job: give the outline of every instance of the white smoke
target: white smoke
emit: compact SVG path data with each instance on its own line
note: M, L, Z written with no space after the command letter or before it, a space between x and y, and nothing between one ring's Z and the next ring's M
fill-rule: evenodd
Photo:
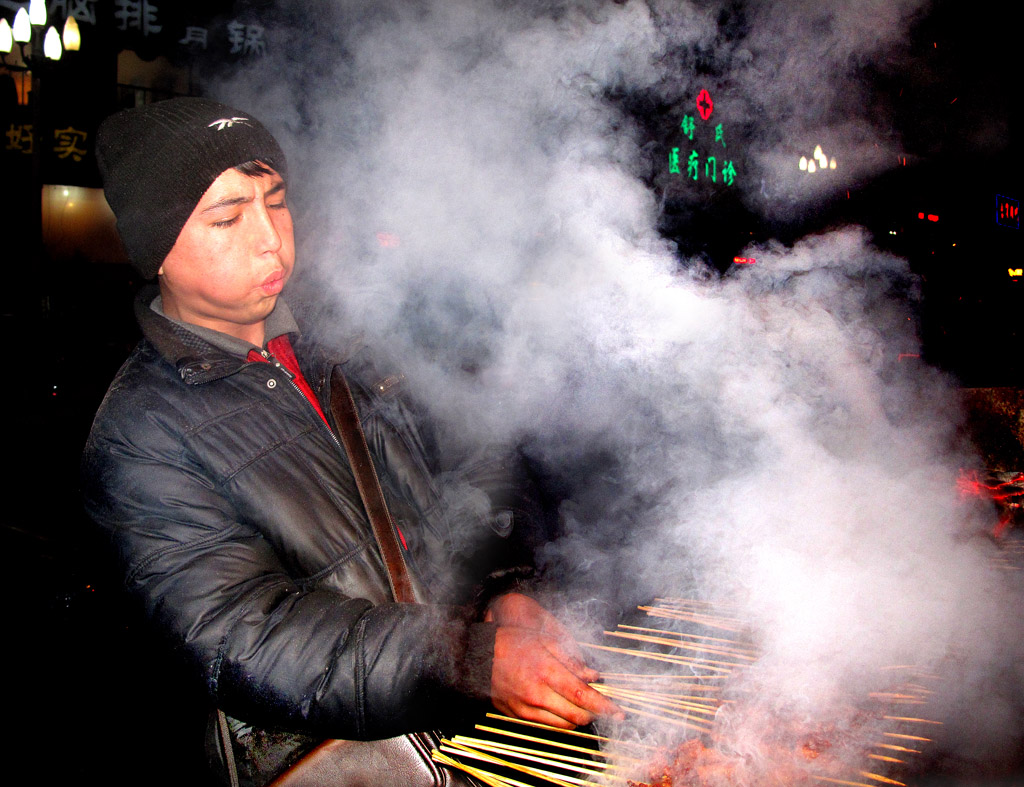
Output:
M861 70L899 61L908 26L923 9L922 2L742 3L425 1L321 4L316 27L281 28L292 57L222 87L220 98L253 111L280 132L300 179L290 187L299 215L300 262L339 316L338 332L356 330L403 363L403 369L443 427L446 444L518 444L571 492L563 507L565 533L538 557L572 594L624 602L657 594L696 592L735 599L763 638L765 673L785 700L824 708L883 664L915 662L932 668L954 658L973 692L1000 651L1016 643L1004 585L989 569L985 543L974 537L986 520L956 495L956 471L972 460L958 448L956 396L939 374L896 359L919 351L910 312L916 288L906 263L876 250L857 227L750 250L758 264L725 279L680 259L657 231L659 199L649 182L663 182L667 161L652 160L637 122L613 97L628 92L681 102L707 84L745 152L737 184L746 203L770 216L798 211L896 164L900 140L874 113ZM836 152L841 163L832 180L798 180L795 159L816 143ZM1021 719L1010 705L999 721Z

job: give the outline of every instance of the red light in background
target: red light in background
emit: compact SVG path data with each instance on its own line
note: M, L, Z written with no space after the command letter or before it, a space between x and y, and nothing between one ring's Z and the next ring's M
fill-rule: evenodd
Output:
M735 264L756 264L756 258L741 257L734 257L733 262Z
M702 120L707 121L711 115L713 110L714 104L709 92L705 89L701 89L698 95L696 102L698 112Z
M979 475L977 471L961 469L957 481L957 488L961 498L986 497L996 503L1001 512L998 521L991 531L992 537L999 538L1012 526L1014 513L1021 508L1024 495L1022 485L1024 474L1019 474L1001 482L992 478L996 483L986 483Z
M997 224L1015 229L1019 229L1019 203L1017 199L1001 195L997 195Z
M932 214L928 214L927 218L928 218L929 221L933 222L937 222L940 220L939 219L938 215Z
M918 215L918 219L922 220L925 218L925 214L923 212L919 212Z

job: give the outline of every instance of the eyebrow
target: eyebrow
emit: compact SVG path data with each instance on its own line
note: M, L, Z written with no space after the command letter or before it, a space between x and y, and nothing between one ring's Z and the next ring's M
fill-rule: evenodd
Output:
M222 209L252 202L254 198L247 196L240 196L226 198L213 203L202 210L201 213L204 214ZM271 197L285 190L286 186L284 180L279 180L268 190L263 195L264 199Z

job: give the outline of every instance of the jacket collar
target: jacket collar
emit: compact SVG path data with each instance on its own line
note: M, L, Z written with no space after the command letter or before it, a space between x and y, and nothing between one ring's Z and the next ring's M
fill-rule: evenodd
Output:
M158 286L150 285L141 290L135 301L135 315L143 335L166 361L176 368L183 381L189 384L199 384L233 374L246 364L246 357L251 349L262 349L238 339L219 332L185 323L166 316L160 307ZM283 300L279 299L275 309L268 319L268 339L287 333L300 333L291 311Z

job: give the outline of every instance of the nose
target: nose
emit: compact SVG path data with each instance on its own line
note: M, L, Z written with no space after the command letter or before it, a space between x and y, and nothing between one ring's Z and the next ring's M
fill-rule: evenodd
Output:
M265 203L259 202L256 207L255 232L256 236L257 248L260 253L274 253L280 250L283 242L282 235L282 230L275 219L275 215ZM277 212L286 211L288 208L274 208L273 211Z

